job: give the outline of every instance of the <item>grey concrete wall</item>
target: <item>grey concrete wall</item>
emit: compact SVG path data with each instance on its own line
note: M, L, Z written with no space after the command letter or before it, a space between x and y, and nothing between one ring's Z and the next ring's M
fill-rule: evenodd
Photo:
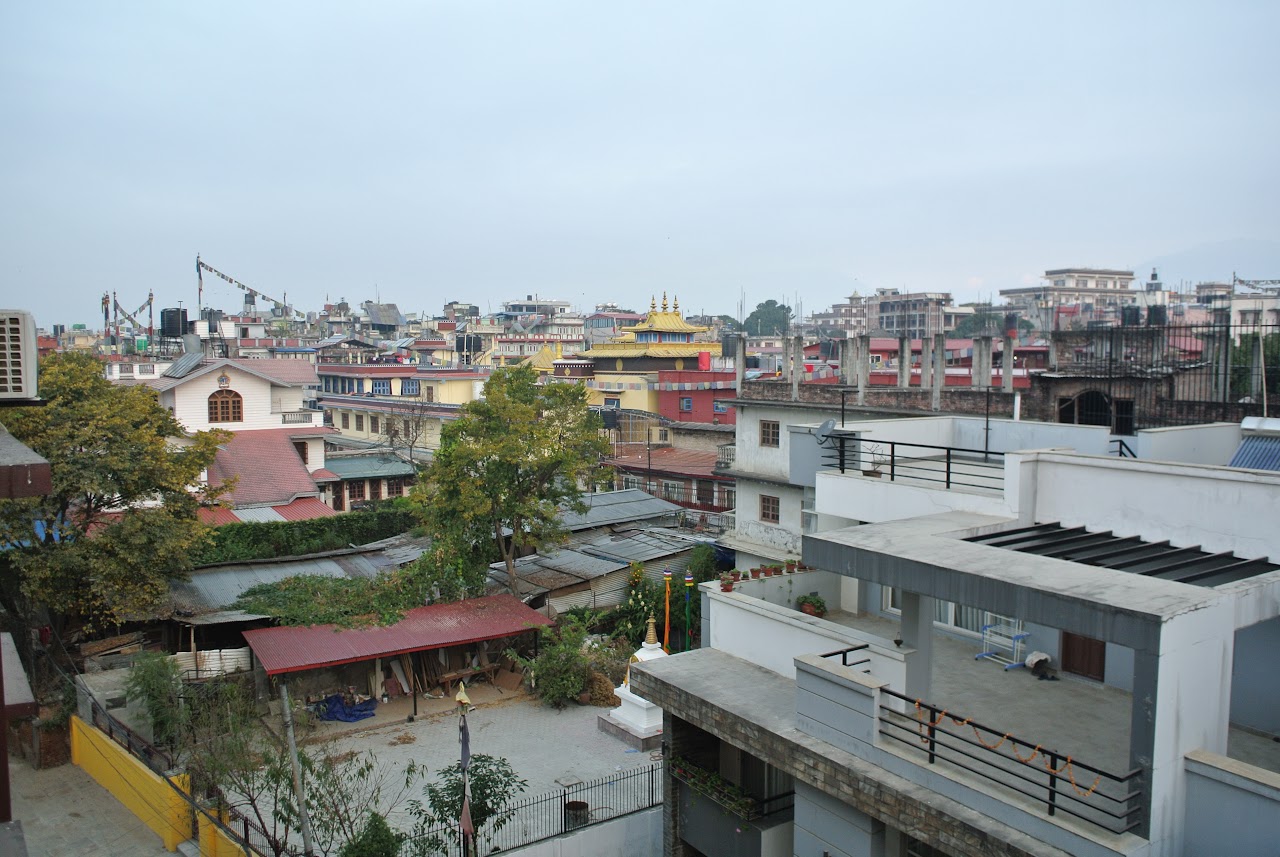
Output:
M798 855L827 854L831 857L883 857L885 850L885 825L812 787L799 783L796 788L795 808L794 853Z
M1280 854L1280 775L1209 753L1194 752L1186 758L1187 781L1184 853L1188 855L1213 855L1217 857L1249 857Z
M1280 683L1276 679L1275 655L1280 651L1280 618L1275 618L1237 632L1232 669L1231 722L1274 734L1280 734Z
M660 806L587 827L565 836L505 852L520 857L651 857L662 852L662 812Z
M783 426L783 432L790 434L789 453L789 479L792 484L814 487L816 472L825 464L822 455L829 451L820 447L813 433L816 429L812 426Z

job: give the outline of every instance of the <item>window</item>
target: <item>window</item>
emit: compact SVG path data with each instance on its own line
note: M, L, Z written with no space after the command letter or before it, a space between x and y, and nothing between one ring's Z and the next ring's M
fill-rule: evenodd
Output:
M674 502L682 500L683 485L678 482L662 480L662 493L663 499Z
M132 375L134 374L134 365L129 363L123 363L119 365L119 373L121 376Z
M293 445L301 460L304 464L308 463L308 445L306 441L295 441Z
M218 390L209 396L208 403L208 418L210 423L233 422L243 422L243 401L241 395L231 390Z
M382 496L382 481L378 479L372 479L369 484L371 500L380 500Z
M693 409L693 397L681 397L679 403L679 409L683 412L691 412Z
M773 447L775 448L780 446L780 425L778 421L768 420L760 420L760 446L765 447Z
M721 400L715 400L713 403L713 409L714 413L721 414L728 413L730 409L730 406L727 401Z
M401 395L406 396L415 396L419 395L420 387L420 382L416 379L403 379L401 383Z
M398 497L403 495L404 491L404 480L400 477L391 477L386 480L386 493L388 497Z
M622 487L625 489L642 489L643 486L641 478L637 476L625 475L622 479Z
M760 495L760 521L766 523L779 523L780 519L780 501L778 497L766 495Z
M347 498L353 502L365 499L365 480L356 480L346 483L347 491Z
M606 397L604 400L604 406L608 408L620 408L620 398Z
M137 371L139 375L155 375L155 364L142 364L137 367Z
M337 511L344 511L344 498L341 489L341 485L334 488L333 499L333 508Z
M390 380L372 380L371 391L376 395L391 395L391 384Z
M434 402L434 387L429 385L422 389L422 399L427 402Z
M726 509L732 510L736 509L736 489L728 488L723 489L723 504Z
M345 412L341 414L340 421L342 429L349 429L350 425L349 414Z
M379 417L375 416L370 416L369 420L370 424L370 434L379 434L380 426Z
M355 430L359 432L363 432L364 428L364 415L360 414L355 414Z

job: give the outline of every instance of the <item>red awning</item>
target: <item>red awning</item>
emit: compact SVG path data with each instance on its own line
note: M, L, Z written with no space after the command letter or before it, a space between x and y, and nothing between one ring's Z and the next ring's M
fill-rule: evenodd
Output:
M326 667L518 635L539 626L552 624L550 620L507 593L451 603L431 605L410 610L400 622L390 626L344 629L332 624L304 627L278 627L244 631L243 635L269 675Z

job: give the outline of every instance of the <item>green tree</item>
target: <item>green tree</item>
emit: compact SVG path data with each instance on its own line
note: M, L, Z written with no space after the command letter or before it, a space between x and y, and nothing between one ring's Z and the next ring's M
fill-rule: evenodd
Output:
M519 776L506 759L482 754L472 754L468 765L469 808L477 839L488 825L493 833L501 829L511 818L502 810L527 787L527 781ZM417 817L415 843L420 854L435 854L445 849L449 843L458 843L461 834L458 828L463 798L461 763L454 764L438 772L437 781L426 785L427 806L415 801L409 801L410 812Z
M167 595L169 580L184 576L191 567L191 557L207 544L209 529L197 520L197 508L220 493L200 487L200 477L213 461L217 445L229 436L223 431L187 434L149 387L114 385L105 379L100 361L79 352L48 356L40 366L39 388L46 406L16 409L5 417L12 434L50 461L53 485L48 497L0 502L0 541L8 567L0 578L0 603L19 625L30 626L41 606L58 615L79 615L91 623L106 624L152 613Z
M426 527L434 538L479 552L485 549L477 540L494 540L505 563L511 592L521 595L514 559L557 539L562 533L558 516L562 507L584 512L583 490L611 481L601 461L611 451L598 416L588 408L586 388L578 384L554 382L539 386L536 372L528 366L495 371L484 386L484 399L463 405L458 419L446 426L439 449L413 494L422 507Z
M771 299L758 305L745 320L744 328L748 334L753 336L770 335L783 335L787 333L794 317L791 308Z

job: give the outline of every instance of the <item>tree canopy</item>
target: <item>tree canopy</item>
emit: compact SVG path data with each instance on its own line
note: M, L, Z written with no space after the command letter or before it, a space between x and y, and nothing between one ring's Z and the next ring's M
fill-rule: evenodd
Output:
M969 338L981 336L997 336L1003 334L1004 316L985 307L977 308L974 313L963 318L958 322L952 334L959 338ZM1034 325L1026 319L1019 318L1018 323L1019 332L1029 332L1034 330Z
M426 527L439 542L479 552L496 542L506 565L511 591L520 596L520 586L514 570L515 558L554 540L560 535L559 508L585 510L582 498L585 488L610 481L600 462L611 451L598 416L588 408L586 388L576 383L552 382L539 386L536 372L528 366L496 370L485 384L484 399L463 405L459 418L445 426L440 448L413 493L423 510Z
M55 614L75 614L91 622L110 623L149 613L164 600L170 579L183 576L191 567L192 558L207 542L209 529L197 520L197 508L215 495L199 487L201 474L209 467L226 432L187 433L147 386L115 386L104 377L101 363L89 354L63 353L43 359L38 384L45 406L15 409L4 416L13 435L51 462L52 491L47 497L0 501L0 556L8 568L0 578L0 603L18 623L30 623L33 611L43 606Z
M758 305L745 320L744 325L745 331L751 336L772 335L783 335L787 333L794 316L790 307L771 299Z

